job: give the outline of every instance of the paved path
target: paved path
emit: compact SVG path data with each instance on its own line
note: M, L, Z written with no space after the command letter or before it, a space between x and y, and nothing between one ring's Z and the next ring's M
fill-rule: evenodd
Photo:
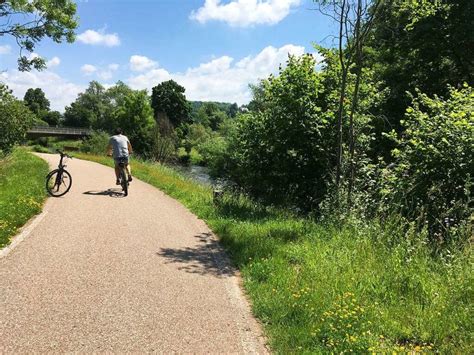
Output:
M29 235L7 255L0 259L0 353L51 352L97 352L266 353L258 325L250 314L249 307L239 287L239 279L205 224L177 202L151 186L135 179L131 185L130 196L121 199L115 191L113 170L98 164L75 159L67 164L73 178L73 188L63 198L49 198L42 218ZM58 155L40 155L53 165L57 165Z

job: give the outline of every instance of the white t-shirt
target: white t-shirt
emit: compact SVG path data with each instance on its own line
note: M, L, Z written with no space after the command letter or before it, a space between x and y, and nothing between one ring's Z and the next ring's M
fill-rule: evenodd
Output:
M110 138L109 143L112 145L113 149L113 157L114 159L126 157L129 157L128 145L129 141L127 137L121 134L117 135L115 135Z

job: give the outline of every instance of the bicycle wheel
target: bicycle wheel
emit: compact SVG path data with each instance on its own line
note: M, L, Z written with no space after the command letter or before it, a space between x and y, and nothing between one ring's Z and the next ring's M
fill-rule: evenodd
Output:
M56 169L52 171L47 175L46 184L46 188L49 194L54 197L58 197L62 196L67 193L70 189L72 185L72 178L68 171Z
M123 166L121 166L120 169L120 177L122 189L124 193L125 196L128 196L128 181L126 172L126 168Z

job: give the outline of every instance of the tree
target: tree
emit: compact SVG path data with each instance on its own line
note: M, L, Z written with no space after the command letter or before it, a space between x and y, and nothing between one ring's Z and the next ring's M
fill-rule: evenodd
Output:
M57 111L51 111L44 113L40 118L51 126L57 126L61 123L62 117L61 113Z
M237 103L232 103L234 104L230 105L226 113L227 113L228 116L232 118L235 118L239 110Z
M260 101L265 103L259 111L251 111L247 114L242 114L238 117L236 132L231 137L228 148L232 162L229 173L231 178L254 195L276 203L288 203L309 210L317 207L325 194L330 171L334 168L333 148L335 140L335 124L331 111L323 112L322 107L325 100L325 88L322 81L323 76L315 71L315 61L309 54L301 57L289 57L286 69L281 69L278 77L273 76L261 82L259 91Z
M355 176L354 159L355 136L354 135L354 115L356 112L358 103L359 87L363 64L363 47L367 39L382 0L314 0L321 3L323 7L329 9L327 15L331 17L338 23L339 29L337 37L338 41L338 52L341 71L340 82L339 103L337 113L338 120L337 127L337 141L336 184L336 188L338 188L342 176L344 136L343 127L346 114L346 109L348 77L351 70L354 70L356 78L351 100L351 104L349 116L349 139L350 163L349 190L348 197L350 206L351 192Z
M0 140L0 154L9 153L14 145L22 141L25 137L27 131L32 124L35 118L34 114L28 109L22 101L16 99L11 93L5 85L0 83L0 133L1 131Z
M24 101L27 107L41 119L44 113L49 111L50 107L50 101L46 98L45 94L41 88L32 89L34 88L29 88L26 92L24 96Z
M122 102L119 103L115 111L114 118L117 123L128 137L135 148L137 152L144 152L150 149L148 137L155 123L153 116L153 111L150 105L149 98L145 90L140 91L132 91L124 97Z
M394 209L413 220L418 218L423 228L426 223L433 236L439 236L445 232L445 219L449 218L451 224L471 223L468 218L472 218L472 201L474 162L472 158L474 154L474 90L466 84L460 91L451 87L446 98L434 97L418 92L411 106L407 108L404 119L401 123L405 131L399 139L394 131L392 135L396 142L396 147L392 152L394 160L388 176L388 187L385 191L385 201L392 198Z
M181 125L181 124L189 121L191 111L191 107L184 94L186 89L172 80L168 80L152 88L151 104L154 111L155 119L158 119L159 115L163 113L167 116L171 123L175 128Z
M216 131L221 123L228 117L224 112L220 110L216 104L211 102L205 102L199 109L196 115L197 124L198 123L210 128L214 131Z
M76 4L69 0L4 0L0 2L0 38L7 35L12 36L20 48L20 55L18 61L18 67L20 71L27 71L33 68L40 70L46 67L45 60L40 57L29 58L23 54L23 49L32 54L37 43L47 37L58 43L65 41L72 43L75 38L74 31L78 25L76 14Z
M468 0L423 1L394 0L382 2L368 45L370 49L372 65L376 68L378 77L390 91L386 102L380 104L380 111L384 113L384 120L379 120L377 128L377 150L383 153L387 160L391 159L389 153L393 147L392 142L383 138L383 133L394 129L401 134L404 128L401 123L406 109L411 103L412 97L408 92L414 94L417 89L426 94L443 96L448 94L448 84L455 87L461 86L463 82L474 85L474 27L472 22L474 10L474 1Z
M64 117L66 126L79 127L85 127L99 129L114 129L112 128L104 127L108 121L108 115L112 113L112 108L104 87L99 83L95 81L92 81L84 93L80 93L75 101L65 108L65 112Z

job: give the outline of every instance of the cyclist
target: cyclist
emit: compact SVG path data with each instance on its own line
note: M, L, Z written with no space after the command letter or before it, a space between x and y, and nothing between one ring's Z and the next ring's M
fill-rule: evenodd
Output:
M120 185L120 181L119 178L120 174L119 165L120 161L124 161L126 165L126 169L128 176L128 181L130 182L133 180L131 174L131 170L129 164L129 155L133 153L133 150L128 138L122 134L121 128L117 128L114 135L110 138L109 143L107 149L107 156L113 156L115 163L116 185Z

